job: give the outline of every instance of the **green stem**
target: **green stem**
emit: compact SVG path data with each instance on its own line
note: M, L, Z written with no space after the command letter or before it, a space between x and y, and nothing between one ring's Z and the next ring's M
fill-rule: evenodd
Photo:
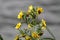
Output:
M55 37L49 29L48 27L46 28L47 30L51 35L54 39L55 40L56 40Z

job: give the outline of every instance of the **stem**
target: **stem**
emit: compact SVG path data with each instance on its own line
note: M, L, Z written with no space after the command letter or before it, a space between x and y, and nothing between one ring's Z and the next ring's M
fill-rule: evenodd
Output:
M46 27L47 30L51 35L54 39L55 40L56 40L55 37L49 29L50 28Z

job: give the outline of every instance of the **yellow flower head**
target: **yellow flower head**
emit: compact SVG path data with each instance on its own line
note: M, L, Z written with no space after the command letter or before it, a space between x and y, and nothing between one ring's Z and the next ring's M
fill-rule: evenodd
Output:
M42 11L43 13L43 8L39 7L37 8L37 12L39 15Z
M29 10L32 10L33 8L33 6L31 4L29 7Z
M39 35L35 32L33 32L32 35L33 38L39 38Z
M21 23L18 23L15 28L18 29L21 27Z
M22 19L23 13L22 11L21 11L18 16L17 18L20 19Z
M33 8L33 6L31 4L28 9L28 13L30 13Z
M24 38L27 40L31 40L31 37L27 36Z
M28 24L28 28L31 28L31 26L32 25Z
M17 35L14 40L19 40L19 35Z
M46 22L43 18L42 21L42 29L46 29Z

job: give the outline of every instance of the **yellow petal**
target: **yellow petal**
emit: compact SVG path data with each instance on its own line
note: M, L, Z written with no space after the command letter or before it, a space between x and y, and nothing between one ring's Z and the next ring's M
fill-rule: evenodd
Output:
M32 35L33 38L39 38L39 35L35 32L33 32Z
M25 36L26 40L31 40L31 37L27 36L26 37Z
M46 22L43 18L42 21L42 29L44 29L45 31L46 27Z
M45 30L47 28L43 27L42 26L42 30Z
M20 15L19 14L17 18L20 19Z
M33 8L33 6L31 4L29 7L29 10L32 10Z
M23 12L21 11L20 10L19 15L23 15Z
M42 20L42 24L45 26L46 26L46 22L43 18Z
M37 13L39 14L44 11L43 8L39 7L37 9Z
M18 16L18 17L16 18L21 19L23 15L23 12L21 11Z
M31 28L30 24L28 24L28 28Z
M18 23L15 28L18 29L21 27L21 23Z
M14 40L18 40L19 39L19 35L17 35Z

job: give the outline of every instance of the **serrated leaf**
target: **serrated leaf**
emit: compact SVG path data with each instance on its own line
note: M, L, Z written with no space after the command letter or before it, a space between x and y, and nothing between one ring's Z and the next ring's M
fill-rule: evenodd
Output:
M24 31L22 30L19 31L21 32L19 33L24 34Z

